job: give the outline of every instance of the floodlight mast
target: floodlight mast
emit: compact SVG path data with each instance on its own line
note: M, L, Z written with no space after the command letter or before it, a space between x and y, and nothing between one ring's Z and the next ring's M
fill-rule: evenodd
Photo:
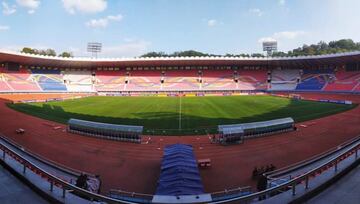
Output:
M89 42L87 46L87 51L93 54L92 55L93 58L97 58L99 52L100 53L102 49L102 44L97 42Z
M273 52L276 52L277 50L277 41L264 41L263 44L263 51L266 51L267 52L267 56L271 56Z

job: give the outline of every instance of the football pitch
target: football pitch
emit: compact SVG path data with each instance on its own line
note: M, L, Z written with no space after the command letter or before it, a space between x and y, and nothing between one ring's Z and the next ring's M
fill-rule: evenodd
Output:
M324 103L311 101L292 100L290 99L271 96L228 96L220 97L216 96L202 97L109 97L97 96L78 99L62 101L42 103L30 103L8 104L8 106L16 110L42 118L66 124L69 118L73 118L99 122L128 125L137 125L144 126L144 134L169 135L188 135L214 133L217 129L217 125L224 124L231 124L261 121L287 117L291 117L297 122L318 118L348 110L356 105L348 105Z

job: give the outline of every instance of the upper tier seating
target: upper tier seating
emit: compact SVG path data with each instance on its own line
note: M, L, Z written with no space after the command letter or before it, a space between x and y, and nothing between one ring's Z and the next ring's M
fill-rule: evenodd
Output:
M0 81L3 81L0 85L0 90L3 91L10 91L8 90L17 91L41 91L40 87L37 84L32 78L30 72L26 69L22 68L18 71L9 71L2 67L0 67L1 78Z
M301 82L297 85L296 90L322 90L325 85L333 78L334 78L333 70L331 69L324 69L322 70L303 70L303 74L301 77Z
M292 70L286 69L282 70L276 69L277 70L273 70L271 74L271 81L270 90L295 90L296 86L297 86L297 81L300 77L300 72L298 69L294 69Z
M43 91L67 91L66 85L64 83L62 75L60 70L39 69L31 69L32 77L40 86Z
M324 90L327 91L356 91L360 85L360 71L346 71L342 69L338 71L337 71L333 80L328 83Z

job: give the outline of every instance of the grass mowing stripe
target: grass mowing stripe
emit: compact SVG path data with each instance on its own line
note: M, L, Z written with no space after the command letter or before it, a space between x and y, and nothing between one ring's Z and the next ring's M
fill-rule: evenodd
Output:
M306 101L299 101L269 96L227 96L225 97L164 97L93 97L57 102L26 104L8 104L9 107L28 114L62 123L66 123L69 118L74 118L107 123L144 126L145 133L173 135L205 134L207 129L212 129L207 131L211 133L216 131L217 125L224 124L230 124L261 121L286 117L293 117L298 122L317 118L341 112L355 107L355 105L348 105L334 104Z

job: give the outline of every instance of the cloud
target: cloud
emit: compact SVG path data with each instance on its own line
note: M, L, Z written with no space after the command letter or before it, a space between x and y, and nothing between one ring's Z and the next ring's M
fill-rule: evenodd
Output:
M35 11L40 5L40 0L16 0L17 4L22 7L24 7L28 9L28 13L30 14L33 14Z
M261 38L257 41L260 43L272 41L278 41L274 38L270 37L265 37Z
M286 4L286 0L278 0L278 4L282 6L284 6Z
M12 5L12 6L9 5L4 1L3 0L2 5L3 8L2 13L5 15L10 15L15 13L16 11L16 5Z
M62 0L65 10L71 14L75 14L78 11L82 13L96 13L104 11L107 7L107 1L105 0Z
M10 27L8 26L0 25L0 31L6 31L10 29Z
M252 14L253 14L259 17L263 16L264 13L258 8L252 8L254 9L249 9L249 13Z
M93 19L85 23L87 27L96 28L104 28L108 26L108 19L106 18L102 18L100 19Z
M207 23L205 24L209 27L213 27L225 24L223 22L215 19L207 19L205 18L201 20L205 23Z
M85 24L87 27L96 28L106 28L111 21L119 22L120 21L124 18L123 17L121 14L115 15L117 16L110 15L104 18L97 19L93 19L85 23Z
M218 23L218 21L214 19L211 19L207 21L207 25L210 27L213 27L217 25Z
M107 17L108 20L117 21L121 21L123 18L124 17L120 14L119 14L115 16L110 15L108 16Z

